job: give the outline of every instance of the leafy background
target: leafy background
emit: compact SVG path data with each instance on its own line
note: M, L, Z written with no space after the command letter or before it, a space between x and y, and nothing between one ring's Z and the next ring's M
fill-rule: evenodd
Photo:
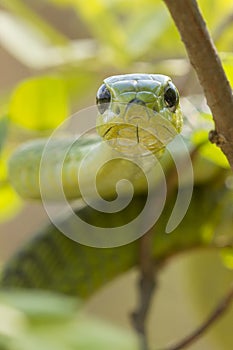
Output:
M163 2L159 0L90 0L85 2L81 0L43 0L39 2L34 0L0 0L0 102L0 205L1 259L2 263L11 256L20 244L47 220L46 216L40 203L22 201L10 186L7 177L7 161L13 149L25 140L48 135L66 118L73 113L94 103L96 91L104 77L109 75L136 72L158 72L172 76L181 93L186 125L183 134L195 144L201 144L208 138L208 131L212 126L208 110L203 99L202 91L188 62L184 48L175 27ZM182 336L193 329L208 313L229 286L232 278L233 256L231 247L219 253L213 250L187 253L172 260L159 276L160 288L155 297L148 324L150 341L158 347ZM101 349L110 348L108 340L100 334L111 334L108 323L114 323L120 327L130 329L128 315L136 302L136 271L132 271L98 293L85 306L86 311L105 319L105 323L100 330L93 320L79 321L73 313L63 315L67 300L58 300L59 306L54 305L45 327L29 316L32 311L23 307L25 296L12 295L8 301L5 295L0 296L1 303L0 313L9 320L9 329L4 323L0 324L1 342L12 341L12 350L19 344L24 349L36 349L43 344L38 342L41 336L45 346L58 349L55 334L60 334L61 326L53 324L57 309L61 311L64 336L59 348L67 348L67 338L76 323L85 328L85 335L93 326ZM204 15L231 83L233 85L233 23L229 20L233 12L232 0L200 0L199 4ZM215 146L205 143L200 149L195 181L205 182L220 169L226 172L226 184L231 192L233 187L233 178L227 170L226 160ZM232 307L225 317L209 331L205 338L192 345L189 349L233 349L233 340L230 328L233 318ZM232 239L232 197L226 199L224 215L218 231ZM50 295L30 295L26 297L32 301L30 305L40 304L42 320L47 317L43 304L49 301ZM135 340L126 332L123 343L118 345L118 349L130 349ZM109 339L114 343L120 337L117 332L125 332L114 328ZM76 336L70 348L77 348L80 337ZM92 350L93 344L87 344L83 348ZM51 326L53 336L47 336Z

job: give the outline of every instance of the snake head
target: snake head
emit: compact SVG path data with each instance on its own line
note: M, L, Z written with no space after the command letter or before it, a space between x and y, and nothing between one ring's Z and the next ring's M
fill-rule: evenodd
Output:
M133 154L144 154L150 152L157 154L162 153L168 143L181 131L182 125L182 116L179 103L179 93L169 77L157 74L126 74L113 76L106 78L98 90L96 100L99 113L97 119L97 131L101 137L109 143L111 147L122 153Z

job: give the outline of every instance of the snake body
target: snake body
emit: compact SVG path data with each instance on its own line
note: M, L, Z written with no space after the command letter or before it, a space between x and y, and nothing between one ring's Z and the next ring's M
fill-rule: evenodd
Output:
M148 155L160 156L170 141L181 131L182 123L182 117L179 104L179 96L176 88L168 76L154 74L127 74L106 78L97 93L97 103L98 111L96 129L99 136L91 137L87 136L79 140L62 138L53 140L49 144L45 139L32 141L18 148L12 156L9 163L9 177L13 186L22 197L31 198L41 198L41 186L48 199L59 199L59 189L62 181L62 189L67 199L77 198L81 196L77 173L86 154L89 153L85 164L86 178L83 184L91 196L92 190L89 174L94 170L98 159L104 162L110 158L114 158L113 162L105 165L98 175L98 189L103 197L110 197L114 194L113 187L120 177L128 179L135 185L136 195L130 206L120 213L114 214L97 213L88 206L79 210L79 214L94 224L108 227L115 224L124 225L130 218L134 218L143 206L146 193L144 179L136 165L121 156L126 154L129 159L137 158L143 160L143 165L148 172ZM66 238L52 225L43 230L14 257L9 261L3 272L1 285L5 287L28 287L49 289L82 296L88 295L96 288L120 273L135 265L138 259L137 242L117 248L99 249L83 246ZM46 147L45 163L42 162Z
M94 248L82 245L69 239L64 235L54 226L50 224L44 228L25 244L19 251L7 264L4 269L1 280L1 288L28 288L49 290L85 298L91 294L98 288L106 283L118 275L133 267L138 262L138 242L136 241L130 244L115 248ZM111 216L103 215L103 217L87 207L77 213L84 219L87 218L89 222L95 224L104 219L105 226L112 225L112 220ZM124 224L127 218L134 217L135 211L139 210L143 202L142 198L137 198L134 203L137 209L133 205L122 215L117 215L116 220L119 224Z

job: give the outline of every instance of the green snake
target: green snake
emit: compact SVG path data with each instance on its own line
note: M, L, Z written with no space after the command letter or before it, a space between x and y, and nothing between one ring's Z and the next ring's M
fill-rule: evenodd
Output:
M11 157L9 164L9 177L13 186L22 197L41 199L41 187L47 200L59 200L61 194L60 187L62 181L62 190L69 201L82 195L80 185L77 179L77 173L85 157L83 185L88 192L88 196L92 195L92 181L89 175L96 169L96 165L100 161L107 164L99 170L97 178L99 194L108 199L115 195L114 184L122 177L128 179L134 184L136 191L131 203L119 213L101 213L87 205L78 210L78 216L94 225L110 228L116 225L124 225L138 214L145 204L146 192L145 179L138 166L128 160L136 159L142 160L142 168L150 173L150 156L161 157L168 143L182 130L182 116L180 108L178 91L169 77L157 74L127 74L113 76L104 80L97 93L96 104L98 109L96 127L98 136L86 135L81 138L69 140L66 136L52 138L50 141L43 139L31 141L18 148ZM115 248L102 249L85 246L73 241L62 235L54 225L44 228L19 251L5 266L2 273L1 286L5 288L19 287L47 289L84 297L92 293L95 289L119 274L138 264L138 241ZM182 237L180 228L170 241L160 235L155 235L153 249L153 253L158 261L164 261L167 256L184 248L184 242L179 246ZM200 236L197 231L195 238L185 240L187 246L200 243ZM167 214L161 216L159 232L163 233ZM112 158L113 162L106 162ZM63 219L68 222L69 218Z
M88 152L89 156L85 158L85 189L91 187L91 193L93 192L92 183L88 181L91 173L95 170L95 166L110 159L116 159L113 164L103 167L98 177L98 189L107 195L120 173L122 178L127 178L133 181L139 177L135 172L135 166L122 159L121 153L134 157L139 155L141 159L148 159L142 155L148 152L158 155L162 153L167 144L181 131L182 123L182 116L179 104L179 96L176 88L169 78L163 75L135 74L127 74L106 78L96 94L98 112L96 129L100 137L86 136L75 139L68 137L53 137L51 141L43 139L27 143L18 149L12 157L9 164L9 175L11 182L16 190L22 197L31 198L41 198L41 189L47 198L57 199L60 193L59 189L60 183L55 180L59 178L59 171L62 172L62 187L68 199L80 197L79 183L77 183L77 172L84 157ZM42 159L43 151L45 155Z

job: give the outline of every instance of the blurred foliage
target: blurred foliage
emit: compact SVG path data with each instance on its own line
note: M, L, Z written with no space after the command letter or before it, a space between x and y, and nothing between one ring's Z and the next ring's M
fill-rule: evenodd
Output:
M208 250L192 254L185 267L187 273L187 278L186 282L188 286L188 292L193 302L193 308L195 315L201 319L205 319L207 315L211 314L212 311L228 291L232 283L232 271L228 270L222 265L222 261L215 251ZM214 341L213 343L216 349L230 350L233 346L232 328L233 316L233 309L231 305L225 315L209 329L208 333ZM230 249L232 254L232 248L225 248L224 249L223 255L230 253Z
M229 164L225 156L222 152L221 149L214 144L207 142L208 138L208 130L199 129L199 130L193 132L191 139L193 143L195 146L199 146L199 154L204 158L211 161L217 165L224 168L229 168Z
M215 231L216 239L220 241L220 246L232 245L233 213L232 194L233 182L231 176L226 169L228 166L225 158L217 147L208 143L208 132L213 126L210 114L203 98L202 93L187 59L185 51L176 29L162 0L68 0L45 0L38 2L31 0L0 0L0 44L26 69L25 78L16 85L0 92L0 101L4 107L0 111L0 221L8 220L20 210L22 203L9 184L7 177L7 160L14 148L26 139L47 135L72 113L95 102L95 93L103 78L109 75L136 72L160 73L172 76L181 93L185 122L183 135L190 148L198 147L199 151L194 162L195 182L214 186L212 182L217 181L219 174L226 177L225 184L229 191L222 203L224 216ZM0 306L5 310L3 320L8 320L0 324L0 348L9 349L33 349L46 348L45 343L50 344L49 349L65 349L66 336L71 334L72 344L70 348L91 349L113 349L113 343L119 349L134 348L128 340L117 331L84 321L78 321L73 313L69 313L70 307L65 300L45 302L44 297L36 296L33 305L39 305L38 309L34 311L36 316L48 307L55 319L60 311L65 325L61 326L58 319L55 325L48 319L44 325L31 315L32 310L21 309L22 298L17 306L14 302L19 296L10 297L9 307L5 305L6 296L0 296L4 303ZM230 19L233 13L232 0L199 0L198 2L214 39L229 80L233 85L233 23ZM64 27L57 25L41 10L48 5L51 11L66 11L76 19L75 24L71 29L73 38L65 33ZM231 248L222 251L223 260L227 267L233 268ZM97 338L93 340L88 338L91 326ZM69 27L69 17L64 21ZM111 346L108 342L108 333L111 340ZM2 330L1 326L6 326L6 331ZM209 227L205 232L209 236ZM82 325L76 328L76 322ZM88 339L92 344L85 344ZM9 329L15 333L8 334ZM11 326L7 329L8 322ZM28 298L34 298L31 294Z
M59 77L47 76L29 79L18 85L13 94L9 106L9 116L11 121L22 126L23 127L36 130L41 130L52 129L59 125L68 115L68 107L67 94L64 82ZM25 102L30 100L30 103Z
M24 291L0 293L0 311L1 315L0 326L0 348L6 350L37 350L41 349L50 350L65 350L69 349L98 350L133 350L138 349L137 338L130 333L112 326L90 316L83 314L80 306L76 299L69 298L62 295L43 292L28 292Z
M222 254L223 259L225 264L229 269L233 269L233 247L226 247L224 248L223 248L221 252Z
M0 153L3 147L7 136L8 124L8 118L4 116L2 116L2 118L0 120Z
M8 155L7 147L4 147L7 140L8 132L8 126L9 120L5 115L0 118L0 222L6 220L10 219L20 210L21 206L21 200L15 192L9 183L7 177L7 165Z
M176 29L163 2L159 0L135 0L132 7L132 0L93 0L86 2L79 0L43 0L40 5L31 0L24 1L20 0L0 0L3 10L0 11L0 40L3 47L21 63L32 70L33 76L19 83L1 96L1 100L7 107L3 109L0 115L0 150L8 133L4 158L1 162L1 168L7 167L4 163L12 149L23 139L41 136L41 132L51 131L73 112L94 102L95 92L103 77L113 74L128 72L160 72L172 76L182 93L191 99L193 93L199 93L199 89L194 91L191 87L197 83L188 63L183 45ZM227 21L233 9L231 1L212 1L200 0L199 4L206 18L208 26L216 39L216 45L220 50L229 80L233 82L233 65L232 52L233 35L232 24ZM53 22L47 18L41 10L47 4L55 11L69 10L76 18L76 22L72 29L73 33L72 39L65 34L62 27L54 26ZM16 213L15 206L16 196L6 184L7 178L1 170L1 182L0 195L2 203L1 207L7 203L6 219L9 218L10 203L12 203L12 212ZM225 168L227 163L220 151L214 146L207 143L200 148L203 157ZM202 132L202 122L197 118L194 127L196 134L193 140L201 137L202 142L207 139L208 127ZM203 105L195 105L196 112L203 112ZM10 121L10 128L6 128L6 114ZM190 112L184 109L187 119L190 118ZM4 219L3 210L0 219Z

